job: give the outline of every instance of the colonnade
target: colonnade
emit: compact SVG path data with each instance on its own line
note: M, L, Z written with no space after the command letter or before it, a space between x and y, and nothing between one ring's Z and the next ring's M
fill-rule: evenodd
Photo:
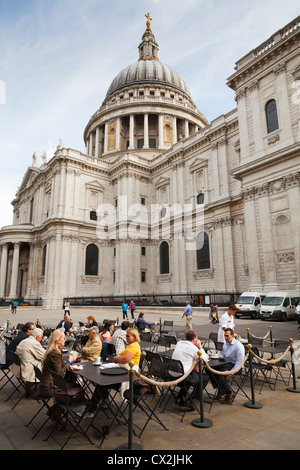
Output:
M17 242L13 244L13 254L11 276L9 293L8 297L13 298L17 297L17 286L19 270L19 263L20 249L21 243ZM6 286L8 270L8 259L9 243L3 243L1 253L0 276L0 298L6 297Z
M132 150L138 148L138 139L143 140L143 149L150 149L149 141L150 135L155 135L155 146L152 144L151 148L156 148L164 150L175 144L180 140L189 137L190 134L195 133L199 130L199 126L191 122L187 119L182 119L175 116L169 116L161 113L157 114L146 112L142 114L131 114L127 116L117 117L110 121L100 124L92 130L90 132L86 140L86 153L92 156L99 157L113 151L115 152L127 150ZM165 118L168 118L168 125L171 131L171 140L166 146L164 134L164 129L166 125ZM110 123L114 128L115 134L113 150L109 145ZM141 132L140 129L138 138L136 128L138 115L143 117L143 128ZM157 123L155 129L149 127L149 118L150 114L157 117ZM126 118L128 122L128 128L126 136L122 135L122 124ZM181 129L179 132L179 124Z

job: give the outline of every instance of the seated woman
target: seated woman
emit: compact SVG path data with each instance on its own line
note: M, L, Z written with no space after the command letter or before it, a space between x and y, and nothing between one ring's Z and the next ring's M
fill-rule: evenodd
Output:
M144 313L140 312L139 316L136 323L139 332L152 332L155 324L155 322L147 322L144 318Z
M70 354L67 363L64 361L61 349L65 343L65 336L63 328L54 331L51 335L49 343L44 356L42 364L43 368L42 373L42 377L39 386L39 394L44 397L54 397L54 386L51 371L53 371L65 378L67 385L67 389L72 388L72 389L76 388L79 392L84 394L82 387L76 383L76 379L70 371L72 370L72 362L76 361L77 355ZM54 404L47 413L52 421L56 422L56 426L62 426L62 430L67 423L67 419L64 424L61 422L62 410L58 404ZM65 393L59 389L60 397L67 394L68 392ZM67 377L68 371L69 373L69 377Z
M126 339L128 344L124 350L119 354L121 355L115 357L113 362L122 366L128 364L133 361L134 367L138 367L139 365L141 355L141 351L139 343L140 341L139 334L137 330L133 328L126 330ZM103 405L108 396L108 392L107 387L97 385L94 392L89 409L89 411L86 415L86 417L93 417L94 413L93 413L96 409L98 404ZM127 385L123 383L120 389L122 395Z
M139 334L137 330L133 328L129 328L126 332L126 339L128 344L125 349L125 350L120 353L120 355L115 357L113 362L122 365L130 363L128 362L133 362L135 366L139 366L141 354L140 344L140 339Z
M90 328L94 326L98 326L98 323L96 321L94 316L92 315L90 315L87 317L88 323L86 326L86 328Z
M69 357L66 365L62 353L61 348L64 346L66 338L63 329L59 329L54 331L51 335L49 343L43 358L42 365L42 378L39 385L39 392L43 397L53 396L53 381L51 371L53 371L60 375L64 377L67 371L72 370L72 362L76 361L76 357L69 353Z
M106 321L104 327L100 330L99 337L102 342L104 341L109 342L111 341L111 332L113 331L114 327L114 322L112 321Z

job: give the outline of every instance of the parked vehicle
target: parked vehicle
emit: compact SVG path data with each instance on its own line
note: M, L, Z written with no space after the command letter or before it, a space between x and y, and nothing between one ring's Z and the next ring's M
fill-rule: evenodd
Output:
M299 292L287 291L280 291L278 292L272 292L267 294L262 303L262 304L259 316L262 320L269 319L284 321L291 319L295 319L296 307L299 301Z
M257 318L260 312L262 302L265 297L266 293L256 292L243 292L235 304L236 304L239 309L235 315L236 318L245 317L245 316L253 318Z

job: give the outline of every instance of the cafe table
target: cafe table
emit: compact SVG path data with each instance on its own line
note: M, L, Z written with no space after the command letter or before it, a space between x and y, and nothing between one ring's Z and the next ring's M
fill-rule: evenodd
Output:
M110 420L105 428L107 433L116 419L119 423L118 414L122 406L124 400L122 398L119 406L115 400L118 388L122 383L129 382L129 370L115 366L115 364L111 364L111 368L107 367L108 363L105 363L106 368L102 369L100 364L95 365L93 362L84 362L77 366L79 369L73 369L73 372L80 377L81 377L87 389L91 392L91 383L96 387L98 386L106 388L108 395L108 410L100 406L94 414L94 416L87 430L92 427L103 435L103 426L101 431L97 428L93 424L98 412L102 410L107 418ZM106 435L104 432L104 436L100 444L100 447ZM112 416L109 415L108 411L110 411Z

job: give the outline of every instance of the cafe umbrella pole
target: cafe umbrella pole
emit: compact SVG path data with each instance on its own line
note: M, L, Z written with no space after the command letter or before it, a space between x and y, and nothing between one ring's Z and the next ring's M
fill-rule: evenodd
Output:
M202 368L201 357L202 353L200 351L198 352L199 358L199 391L200 411L200 418L197 418L192 421L192 425L199 428L208 428L210 427L214 424L211 420L204 418L203 401L203 379Z
M134 372L132 368L133 367L131 367L129 372L129 409L128 430L128 442L119 446L117 450L142 450L142 447L138 444L132 442L133 428L133 380ZM131 363L129 365L131 366Z

